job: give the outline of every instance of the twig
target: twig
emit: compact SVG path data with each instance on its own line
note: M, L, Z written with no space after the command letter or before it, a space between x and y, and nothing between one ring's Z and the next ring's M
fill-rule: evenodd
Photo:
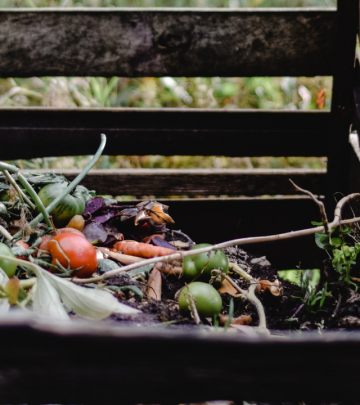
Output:
M305 304L303 302L297 309L294 313L291 318L295 318L297 314L301 311Z
M306 194L310 196L317 205L319 206L321 218L322 221L324 226L324 230L326 234L328 234L330 230L329 229L327 215L325 209L324 204L313 195L310 191L303 189L298 186L290 179L289 180L297 190Z
M16 182L7 170L2 170L4 174L9 182L14 188L17 192L22 200L32 208L30 209L35 209L35 206L29 199L22 190L21 190Z
M160 262L173 261L177 259L182 259L185 257L191 256L220 249L227 247L238 245L251 244L283 240L289 239L301 236L314 234L324 230L323 226L313 228L274 235L258 237L241 238L217 244L199 249L175 253L171 255L164 256L141 260L141 261L116 269L108 271L101 276L88 279L81 279L73 278L72 281L81 284L93 283L113 276L120 273L141 267L141 266ZM360 217L341 221L342 224L348 224L356 222L360 222Z

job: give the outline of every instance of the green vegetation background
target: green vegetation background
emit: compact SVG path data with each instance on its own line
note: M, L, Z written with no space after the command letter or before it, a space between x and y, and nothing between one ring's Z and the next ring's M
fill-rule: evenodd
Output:
M61 108L72 107L131 107L226 108L230 109L242 108L302 110L316 109L316 98L319 91L325 89L326 97L324 109L330 109L332 82L332 77L297 78L289 77L275 78L263 77L241 78L223 78L219 77L207 78L175 78L171 77L138 79L115 77L111 78L95 77L34 77L25 79L15 78L0 79L0 106L20 107L29 106L41 106ZM179 156L168 157L160 156L104 156L99 164L98 168L213 168L279 168L284 167L323 168L327 166L324 158L273 158L269 157L251 158L231 158L220 156L205 157ZM37 7L198 7L336 7L336 1L332 0L0 0L0 8ZM16 163L25 168L81 168L87 164L88 157L54 158L36 159Z

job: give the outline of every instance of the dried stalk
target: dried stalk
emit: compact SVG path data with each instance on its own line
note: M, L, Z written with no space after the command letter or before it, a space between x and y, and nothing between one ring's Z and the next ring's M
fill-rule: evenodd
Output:
M3 170L3 172L9 182L14 188L15 189L22 200L32 208L30 209L35 209L35 206L29 199L25 194L19 187L16 182L7 170Z
M322 223L323 221L324 229L325 233L328 234L330 230L329 227L327 216L323 202L322 202L315 197L310 191L303 189L298 186L290 179L289 180L297 190L306 194L310 196L313 200L319 207Z

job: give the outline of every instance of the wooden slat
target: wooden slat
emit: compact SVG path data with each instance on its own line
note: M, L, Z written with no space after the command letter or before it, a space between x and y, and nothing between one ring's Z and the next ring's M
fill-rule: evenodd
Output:
M23 77L56 75L75 76L124 76L128 77L157 76L301 76L331 75L333 71L333 52L336 33L336 14L335 9L217 9L200 10L193 9L73 9L26 9L0 9L0 77L12 76Z
M359 0L338 0L338 35L336 47L336 63L334 67L333 93L331 111L331 124L328 139L328 187L327 196L328 208L333 208L335 204L335 200L332 196L337 192L344 194L348 194L349 184L349 156L350 152L349 137L349 129L352 121L353 113L353 90L355 82L355 74L358 74L354 68L359 15Z
M331 114L324 112L245 110L195 109L148 109L130 108L108 109L60 109L36 108L0 108L0 137L2 144L0 151L0 160L23 159L51 156L83 155L92 154L98 149L100 133L105 133L109 139L104 154L115 155L201 155L246 156L327 156L327 138Z
M291 179L300 186L310 190L314 193L320 195L325 193L326 170L296 169L224 169L220 170L212 169L110 169L106 170L91 170L81 183L89 189L94 190L99 194L140 196L147 195L163 196L178 195L244 195L253 196L269 194L274 195L294 195L299 193L288 180ZM71 181L79 174L80 170L56 170L55 172L64 174ZM48 170L34 171L29 172L47 172Z
M353 403L358 394L358 387L360 354L358 349L360 342L359 332L305 333L294 333L292 338L248 336L238 333L217 333L205 330L180 330L157 327L119 327L109 322L97 323L75 321L67 323L56 321L49 317L41 318L22 313L15 317L12 313L0 319L0 331L2 337L0 371L2 379L0 387L0 400L2 404L28 403L95 404L115 404L121 396L121 404L144 403L188 403L224 399L237 403L254 401L269 402L308 401L312 403L330 402ZM221 351L221 362L209 354Z

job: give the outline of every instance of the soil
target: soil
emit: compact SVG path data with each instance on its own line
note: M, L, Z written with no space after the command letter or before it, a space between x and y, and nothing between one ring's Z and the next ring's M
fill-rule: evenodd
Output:
M237 247L230 247L223 250L230 262L235 262L257 279L274 281L278 278L281 284L281 296L273 296L269 290L257 294L264 307L268 330L316 330L360 328L360 294L355 289L333 279L331 266L325 262L324 273L318 288L322 288L326 279L329 280L326 290L331 292L320 311L313 313L309 312L306 307L298 297L304 298L304 292L300 287L278 277L277 270L272 267L265 257L254 256ZM183 318L180 314L177 302L177 295L179 291L186 283L183 279L173 275L162 275L162 300L142 299L130 293L122 297L128 305L140 309L142 313L130 319L120 315L113 315L112 319L128 325L134 323L149 326L161 325L173 328L194 327L195 323L192 319ZM257 326L259 320L255 306L248 301L240 298L234 298L234 319L245 314L252 318L251 326ZM120 286L135 284L145 293L145 281L132 281L128 275L119 275L109 279L109 283ZM230 301L233 297L226 293L222 293L223 307L222 314L228 314ZM230 273L233 279L242 289L248 289L249 283L234 273ZM340 298L340 305L337 304Z

